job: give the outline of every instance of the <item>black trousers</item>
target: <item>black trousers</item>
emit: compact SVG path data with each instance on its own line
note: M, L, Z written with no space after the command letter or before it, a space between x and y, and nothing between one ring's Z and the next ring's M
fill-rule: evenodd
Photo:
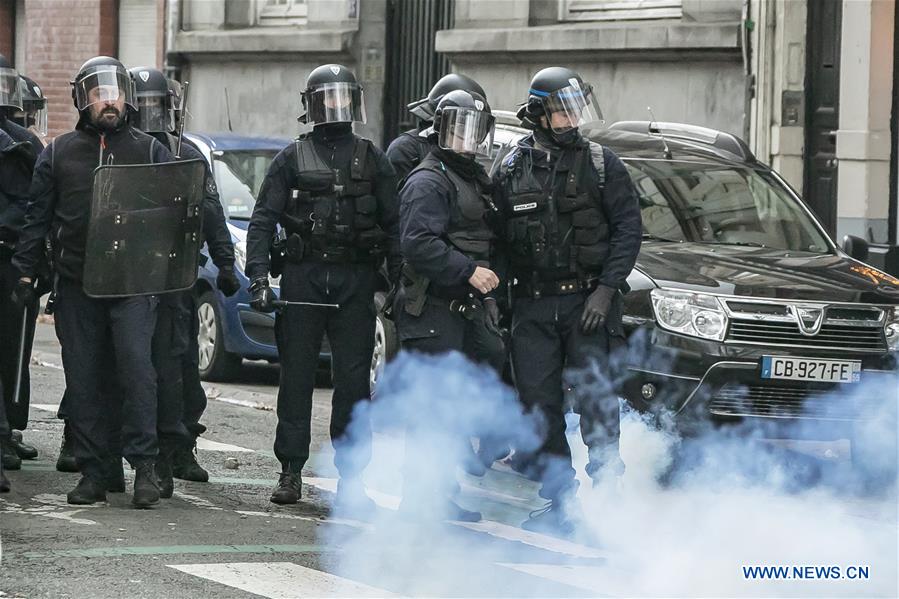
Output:
M19 357L20 341L22 333L22 311L13 305L10 296L18 278L11 266L8 255L0 255L0 341L0 388L3 406L0 410L0 438L8 438L12 429L23 430L27 427L30 401L30 383L29 366L39 303L36 299L28 309L28 314L25 321L25 343L23 368L18 403L14 402L15 383Z
M543 443L532 460L529 475L542 482L541 497L554 499L574 485L575 473L571 463L571 454L565 433L565 388L572 385L575 396L575 409L580 413L583 439L589 450L588 472L592 474L610 457L617 456L619 433L619 404L608 368L610 352L622 344L620 302L615 301L604 327L592 335L583 334L580 327L585 299L583 294L516 299L514 306L511 335L512 339L512 360L516 387L523 405L540 416L543 429Z
M202 417L207 406L207 398L206 393L202 386L199 371L199 349L198 336L199 332L198 297L196 290L192 290L190 297L192 304L190 311L190 315L188 335L188 346L182 360L183 399L182 412L182 421L189 435L191 449L196 442L196 438L206 432L206 427L199 422Z
M502 372L505 361L505 346L501 336L487 328L485 311L481 308L471 320L449 310L449 303L444 299L428 297L421 315L414 316L403 310L404 295L399 293L394 311L397 316L397 330L403 349L428 354L440 354L452 351L460 352L472 361L487 365L498 373ZM452 474L459 462L473 458L470 441L470 437L480 431L446 430L446 425L426 416L407 425L404 473L404 502L413 505L425 505L431 502L440 501L451 495L455 479ZM488 443L495 444L496 440L491 437ZM440 381L434 381L434 385L440 385Z
M193 289L160 295L153 343L153 363L156 370L158 402L157 411L157 426L160 446L169 449L180 447L192 447L196 438L186 426L185 415L187 406L196 400L191 396L195 390L189 387L194 383L199 386L199 375L191 377L187 369L198 360L189 360L189 353L192 347L196 347L196 334L191 344L192 323L196 318L196 302ZM200 391L205 405L205 394L200 386ZM196 419L202 415L202 410Z
M56 316L56 330L61 346L66 380L65 409L74 439L75 458L83 475L100 480L103 476L103 462L114 453L110 438L110 419L116 418L109 410L110 396L116 396L120 400L122 453L132 465L154 460L157 454L157 394L156 375L151 358L152 339L155 326L157 298L146 296L121 299L98 299L87 297L79 283L64 279L59 282ZM118 387L117 392L106 392L107 380L114 380ZM114 366L110 368L109 349Z
M371 433L367 410L357 410L355 419L350 427L357 405L370 400L370 369L374 344L375 321L374 288L375 266L363 264L335 264L307 261L299 264L287 263L281 278L281 298L285 300L339 304L339 309L307 306L287 306L277 314L275 329L280 358L280 383L277 406L278 422L274 447L275 455L285 469L300 471L310 455L312 399L323 334L327 334L332 356L333 389L330 434L335 453L335 464L342 478L358 477L371 458Z

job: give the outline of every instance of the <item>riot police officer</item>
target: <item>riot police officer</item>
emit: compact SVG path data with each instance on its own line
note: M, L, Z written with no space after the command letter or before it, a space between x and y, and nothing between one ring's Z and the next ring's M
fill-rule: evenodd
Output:
M156 378L151 359L151 345L155 322L156 298L150 294L110 299L88 297L83 286L87 253L87 228L91 218L93 172L98 166L172 162L173 156L162 144L132 127L128 122L129 111L136 109L133 82L120 61L100 55L84 63L72 82L72 97L80 118L74 131L58 136L44 151L36 163L24 228L12 263L19 277L13 296L20 305L34 300L33 278L46 234L53 232L54 265L58 278L58 299L55 319L66 377L66 396L69 422L73 434L75 453L82 478L66 499L73 504L92 504L106 499L105 466L111 458L106 427L107 397L99 391L102 378L109 376L98 358L106 347L113 347L116 377L120 386L129 390L122 399L123 454L136 470L132 503L138 508L148 508L159 501L159 489L155 474L157 447L156 422Z
M385 155L368 140L354 135L351 123L365 121L363 91L354 74L343 65L331 64L318 67L309 74L302 96L306 122L313 127L311 134L303 135L276 156L263 183L248 229L246 272L251 281L254 309L273 312L275 296L269 285L271 239L279 222L287 234L286 259L280 283L281 299L288 302L276 316L276 335L281 367L274 452L283 469L270 501L281 504L297 503L301 493L301 470L309 455L312 397L322 335L327 332L331 350L334 386L330 434L340 477L336 502L366 512L374 507L364 491L360 473L369 460L370 434L364 410L356 410L357 421L347 429L357 405L369 399L369 371L374 344L375 317L374 298L377 270L386 255L393 281L399 268L395 174Z
M438 80L425 97L409 104L407 108L419 121L419 126L400 134L388 147L386 153L397 173L397 180L402 181L425 157L434 147L432 143L433 135L433 120L436 107L441 98L447 93L456 90L462 90L477 93L481 98L486 98L486 94L480 84L465 75L451 73Z
M20 76L4 56L0 55L0 130L4 134L0 145L0 156L2 175L0 209L0 328L6 341L0 348L0 388L9 428L0 431L0 450L3 467L10 470L20 469L22 459L37 458L37 449L23 442L20 431L26 428L28 420L30 389L29 364L38 306L36 299L25 307L28 313L23 315L22 308L10 302L10 294L15 284L15 277L10 262L24 223L24 216L32 174L37 157L43 148L42 142L30 131L16 123L11 117L22 110L23 104ZM18 387L18 398L14 396Z
M577 487L565 433L563 390L563 370L586 366L590 359L598 359L603 367L610 352L623 340L621 325L621 295L627 291L626 279L635 263L642 239L641 219L636 192L622 161L611 151L583 138L578 126L601 118L592 87L570 68L552 67L541 70L532 79L527 100L517 115L534 132L509 153L494 178L497 202L505 219L505 244L509 262L509 278L514 304L512 326L512 358L517 390L526 407L541 413L546 424L545 439L535 458L533 475L542 482L540 496L550 501L546 508L523 524L526 529L571 533L573 528L570 513ZM589 472L593 475L606 462L621 468L618 455L618 398L614 393L591 389L577 390L585 442L590 450Z
M171 497L173 492L174 465L178 463L179 473L199 482L208 482L208 474L195 460L196 431L202 411L198 415L192 405L201 394L205 408L205 394L198 375L198 296L195 288L160 295L153 344L153 359L157 374L158 399L157 426L159 441L159 454L156 464L162 498ZM213 175L201 153L189 140L176 137L177 114L181 103L180 86L171 84L161 71L150 67L136 67L129 70L135 84L137 110L134 116L135 126L164 144L178 160L202 160L206 168L203 209L203 230L212 260L218 269L217 286L226 296L233 296L241 287L234 271L234 251Z
M43 138L48 134L48 119L47 100L41 88L33 79L21 74L19 83L22 107L21 111L16 111L10 118L37 136L43 148Z
M400 235L404 264L401 290L397 297L397 329L403 349L433 354L457 350L475 361L485 363L500 371L504 362L504 345L498 329L499 313L495 298L489 295L499 285L499 278L491 268L494 234L489 218L492 207L489 177L474 156L491 148L494 119L485 98L477 93L459 90L446 93L437 104L434 116L434 148L410 174L400 192ZM411 491L407 481L403 509L422 510L452 519L478 521L481 514L462 509L446 496L453 485L444 481L445 488L435 490L434 494ZM416 471L422 460L416 459L407 463L407 480L420 479ZM457 444L461 448L467 441L462 430Z

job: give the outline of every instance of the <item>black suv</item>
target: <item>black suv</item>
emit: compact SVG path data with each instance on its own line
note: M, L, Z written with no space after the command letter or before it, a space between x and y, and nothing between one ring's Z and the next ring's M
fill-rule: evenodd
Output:
M796 193L770 168L758 162L741 139L719 131L673 123L620 122L600 130L585 131L586 137L615 151L626 164L640 197L645 239L635 268L628 280L632 290L626 297L624 323L632 342L623 396L638 410L673 414L682 432L700 420L705 423L754 419L763 424L788 423L792 433L804 428L835 438L851 438L854 425L869 412L863 408L896 405L896 358L899 351L899 280L859 261L867 257L867 245L859 238L848 238L839 249ZM511 113L497 112L496 141L507 149L527 134ZM877 394L869 392L880 381ZM814 420L814 426L796 426Z

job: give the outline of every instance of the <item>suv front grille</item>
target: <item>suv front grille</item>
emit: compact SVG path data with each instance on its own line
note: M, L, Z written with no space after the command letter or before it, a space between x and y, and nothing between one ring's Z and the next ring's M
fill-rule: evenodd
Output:
M830 390L810 389L802 386L744 385L728 383L714 394L708 405L709 412L714 415L736 417L795 418L829 419L834 420L855 420L860 418L858 401L847 393L840 393L838 387Z
M852 350L878 352L886 351L883 326L872 326L823 324L816 335L806 336L801 333L796 323L741 319L733 319L727 337L727 341L762 344L776 346L793 346L823 349Z

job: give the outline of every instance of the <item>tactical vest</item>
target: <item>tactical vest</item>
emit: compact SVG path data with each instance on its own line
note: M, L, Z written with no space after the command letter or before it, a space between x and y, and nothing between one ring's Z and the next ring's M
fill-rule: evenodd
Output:
M443 162L431 153L412 171L429 170L446 177L454 188L453 198L450 205L450 221L447 228L446 240L458 250L480 266L489 267L490 257L494 235L485 218L486 212L494 207L489 194L485 193L477 182L466 181L451 169L446 167Z
M604 178L602 146L591 142L562 153L545 182L540 181L533 168L520 149L514 150L504 162L502 180L508 192L510 214L507 220L505 232L513 274L518 277L524 276L529 280L555 280L574 277L582 279L598 275L609 252L609 222L601 206Z
M307 136L302 136L296 140L297 177L296 186L281 222L289 234L297 234L302 240L302 255L335 262L364 262L383 256L386 251L387 234L378 225L378 199L373 195L374 165L368 162L371 142L355 136L351 162L348 169L335 169L328 165L316 152L313 141Z

